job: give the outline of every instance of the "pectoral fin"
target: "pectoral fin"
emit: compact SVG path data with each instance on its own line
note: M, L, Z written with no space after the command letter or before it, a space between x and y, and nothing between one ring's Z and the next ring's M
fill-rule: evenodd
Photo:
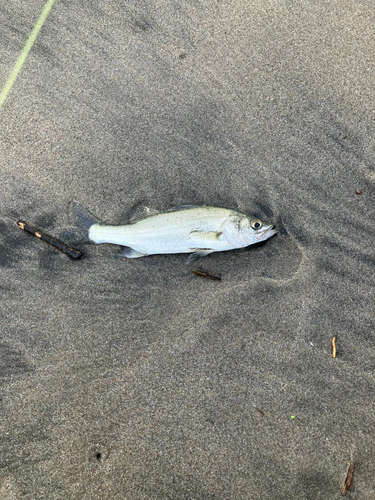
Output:
M218 241L222 240L224 237L223 233L219 231L206 231L208 232L202 231L193 231L191 232L190 233L190 237L193 242L201 244L201 247L206 246L210 243L208 242Z

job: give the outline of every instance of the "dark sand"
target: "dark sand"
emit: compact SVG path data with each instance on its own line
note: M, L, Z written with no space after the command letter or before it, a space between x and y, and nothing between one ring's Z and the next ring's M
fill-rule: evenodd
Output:
M375 191L374 102L375 4L370 1L160 1L57 0L0 114L1 174L0 204L1 326L0 348L1 410L0 499L50 499L329 500L340 498L350 460L357 466L347 499L375 499L374 328L374 195ZM95 246L83 241L74 226L71 201L79 201L106 223L125 223L131 208L141 203L161 210L181 204L203 204L236 208L276 224L280 234L258 247L212 255L197 263L209 271L223 273L222 283L192 275L185 255L157 256L131 261L121 257L119 246ZM44 5L44 0L0 2L0 79L2 88ZM16 224L18 217L80 249L85 255L77 262L20 230ZM331 358L331 337L337 336L337 359Z

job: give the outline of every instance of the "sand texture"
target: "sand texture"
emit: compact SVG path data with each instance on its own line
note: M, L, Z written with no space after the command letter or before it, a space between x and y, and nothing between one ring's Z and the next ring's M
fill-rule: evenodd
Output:
M157 500L334 500L340 497L350 461L355 464L353 483L345 498L363 500L375 499L374 331L375 137L375 3L369 0L251 0L245 1L57 0L0 112L0 436L0 499ZM187 266L187 255L167 255L127 260L117 245L91 245L77 228L71 202L78 201L105 223L126 223L133 208L141 204L161 210L182 204L211 205L237 209L275 224L279 234L262 244L242 250L214 254ZM2 88L44 5L44 0L0 1L0 84ZM77 262L16 227L19 218L83 251ZM190 273L197 267L222 275L222 281L213 281ZM337 357L332 359L331 337L336 337Z

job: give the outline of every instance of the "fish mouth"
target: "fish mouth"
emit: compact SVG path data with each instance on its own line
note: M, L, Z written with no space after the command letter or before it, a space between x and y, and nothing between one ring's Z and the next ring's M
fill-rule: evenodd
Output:
M259 241L263 241L273 236L277 233L277 231L274 227L274 226L271 225L266 228L265 228L263 232L257 236L257 240Z

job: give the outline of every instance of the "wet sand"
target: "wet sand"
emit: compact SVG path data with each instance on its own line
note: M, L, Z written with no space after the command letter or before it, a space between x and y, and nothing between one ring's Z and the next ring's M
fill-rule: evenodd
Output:
M350 461L355 464L354 480L346 498L374 499L374 233L374 33L375 9L372 2L195 2L76 2L57 0L0 113L0 199L1 335L0 342L1 412L0 498L14 499L253 499L339 499ZM242 250L213 254L189 266L186 255L153 256L135 260L123 259L120 246L90 244L76 227L71 205L75 199L106 223L127 223L130 211L140 203L160 210L183 204L201 204L234 208L275 224L279 234L263 244ZM44 1L17 2L1 6L0 81L3 86L42 9ZM17 228L19 218L83 252L77 262ZM210 272L223 274L221 283L191 274L199 266ZM337 357L331 358L331 337L336 337Z

